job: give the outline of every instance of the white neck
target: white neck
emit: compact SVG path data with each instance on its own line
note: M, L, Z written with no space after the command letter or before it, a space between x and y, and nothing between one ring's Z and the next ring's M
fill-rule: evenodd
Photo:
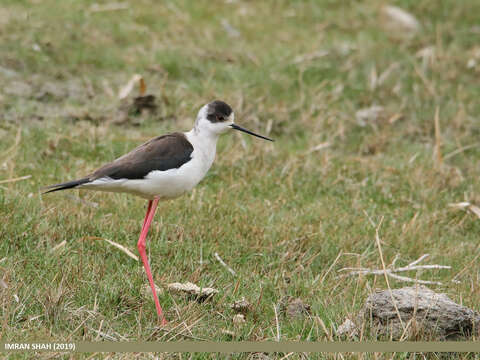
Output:
M186 133L187 137L194 147L194 149L200 150L207 158L213 162L215 156L216 150L216 145L218 138L220 134L216 129L216 125L207 120L207 109L208 105L205 105L199 110L193 129Z
M194 146L194 150L191 157L200 162L198 163L202 169L202 172L206 173L213 163L216 153L216 146L219 135L208 131L203 131L195 126L193 129L185 133L185 135L190 143Z
M185 133L185 134L194 147L194 148L198 148L204 150L209 150L215 152L216 146L217 141L219 137L219 134L217 134L207 130L207 131L197 127L194 127L189 131Z
M202 107L199 111L193 129L186 133L185 134L187 138L193 146L194 150L192 154L192 157L201 169L201 171L206 173L211 166L215 158L216 150L216 146L219 135L226 132L230 129L229 125L230 123L225 121L221 122L212 122L207 119L208 104ZM231 117L233 124L233 114L232 112Z

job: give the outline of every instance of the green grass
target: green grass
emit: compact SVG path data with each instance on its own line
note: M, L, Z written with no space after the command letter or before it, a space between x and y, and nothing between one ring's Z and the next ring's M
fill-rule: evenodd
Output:
M471 213L451 209L448 203L464 201L480 204L480 146L474 146L448 158L455 149L478 143L480 110L478 78L480 71L478 19L480 2L423 0L393 2L415 15L423 26L415 36L403 36L388 27L381 14L381 2L319 1L263 2L183 1L138 1L121 11L91 12L92 1L6 1L0 5L0 181L31 175L27 180L0 183L0 276L9 288L1 290L1 339L105 340L96 330L120 340L233 339L221 330L234 331L233 340L272 340L278 336L274 308L284 296L299 297L312 306L312 316L296 321L280 315L281 339L328 340L346 316L356 314L374 288L387 288L382 276L339 278L341 268L358 266L379 269L381 264L371 220L380 227L383 255L388 266L398 254L398 265L405 265L428 252L430 263L450 265L453 269L419 272L417 277L445 284L431 287L447 294L455 301L478 310L480 220ZM221 290L215 300L200 304L164 291L160 296L173 332L158 329L152 297L141 289L147 284L142 265L102 240L110 239L135 251L146 202L126 195L78 191L41 195L40 187L82 176L156 135L179 129L189 129L200 106L217 97L233 106L238 123L276 139L273 144L235 134L224 135L220 140L216 162L202 183L189 195L160 205L149 235L148 250L156 285L189 281ZM137 72L144 76L148 92L157 96L158 112L121 121L117 91ZM230 303L243 297L255 305L244 326L233 325ZM384 106L385 114L376 123L362 127L355 120L356 111L374 105ZM443 161L435 160L435 112L438 108ZM220 23L226 19L241 35L231 39ZM371 87L373 72L379 77L393 65L392 71L381 84ZM296 57L322 50L324 56L296 63ZM417 53L431 45L435 50L431 60L423 60ZM213 256L216 251L237 274L234 278ZM314 152L313 148L327 141L329 146ZM65 239L66 245L56 252L51 250ZM18 90L18 82L28 85L29 91ZM392 288L407 285L391 279ZM474 68L466 65L471 58L477 59ZM58 89L54 94L44 90L48 86Z

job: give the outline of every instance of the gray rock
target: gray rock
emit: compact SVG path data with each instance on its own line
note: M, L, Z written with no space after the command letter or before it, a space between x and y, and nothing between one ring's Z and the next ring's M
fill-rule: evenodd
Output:
M9 84L3 89L4 93L15 96L27 98L31 96L32 92L32 87L28 84L24 82L20 81L13 81Z
M475 331L479 334L480 322L480 314L473 310L455 303L443 293L436 293L424 286L400 288L399 289L380 291L369 296L362 311L363 316L378 334L398 339L404 334L404 329L399 319L399 314L403 324L407 329L407 336L419 335L441 339L455 339L470 336Z
M311 314L311 308L309 304L305 303L302 299L298 298L294 298L289 296L286 296L280 300L279 308L281 313L288 318L293 319L299 319Z

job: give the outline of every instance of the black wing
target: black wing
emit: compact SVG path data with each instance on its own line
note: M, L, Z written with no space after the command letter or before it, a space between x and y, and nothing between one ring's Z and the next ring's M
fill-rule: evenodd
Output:
M184 164L191 160L191 155L193 151L193 146L187 139L183 133L173 133L155 138L141 145L130 152L114 161L103 166L87 177L81 179L53 185L47 187L48 191L46 193L67 189L74 188L80 185L86 184L100 178L107 177L114 179L142 179L150 172L156 170L164 171L180 167Z
M97 170L89 177L91 181L104 177L108 177L114 179L142 179L150 172L156 170L164 171L180 167L191 159L191 154L193 151L193 145L188 141L183 133L173 133L155 138L140 146L129 153L119 158L111 163L105 165Z

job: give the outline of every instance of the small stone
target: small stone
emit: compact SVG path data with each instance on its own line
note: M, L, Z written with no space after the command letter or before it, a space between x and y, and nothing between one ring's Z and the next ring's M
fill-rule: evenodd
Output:
M250 360L270 360L270 358L267 354L259 352L255 352L257 353L251 353L248 357L247 359Z
M239 325L244 323L246 322L245 317L243 314L236 314L233 318L233 322L235 325Z
M233 38L237 38L241 36L241 33L229 23L226 19L222 19L221 23L225 31L229 37Z
M281 299L279 309L280 307L280 312L289 318L298 318L302 317L311 313L311 308L309 304L304 303L302 299L298 298L295 298L288 296Z
M340 336L354 337L358 334L358 330L357 327L354 322L347 318L346 318L344 322L338 328L336 332L337 335Z
M234 332L230 330L225 329L221 329L221 333L225 335L227 335L233 337L235 336L235 332Z
M0 279L0 286L5 289L8 289L8 284L2 279Z
M237 313L241 313L245 315L251 310L251 305L243 296L241 300L239 300L235 301L231 306L231 308L233 311Z
M476 67L477 63L476 59L474 59L472 58L468 60L467 64L467 68L472 69Z
M68 93L66 89L59 83L49 82L44 82L40 90L35 96L36 99L40 101L46 101L50 99L60 99L68 96Z
M355 113L356 120L358 125L362 127L364 127L367 125L371 124L375 124L384 114L384 107L375 105L368 108L364 108L359 110Z
M219 292L217 289L205 287L201 288L194 284L189 282L183 284L181 283L174 283L168 284L168 290L174 293L183 294L189 295L199 302L203 302L205 300L209 299Z
M288 305L286 311L287 316L291 318L300 317L304 315L312 313L311 312L311 306L305 303L300 299L299 298L292 300Z
M26 98L31 96L32 92L32 87L28 84L24 82L20 81L14 81L9 84L3 88L4 93L11 95L22 97Z
M11 69L3 67L0 66L0 75L5 76L3 77L8 77L10 78L18 76L18 73L15 71Z

